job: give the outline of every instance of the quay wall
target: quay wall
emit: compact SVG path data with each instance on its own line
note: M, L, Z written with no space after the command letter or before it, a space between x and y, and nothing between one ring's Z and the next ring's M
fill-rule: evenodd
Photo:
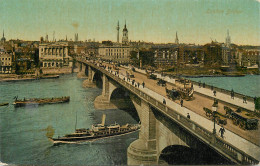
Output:
M44 74L68 74L72 73L72 67L64 67L62 68L42 68L43 75Z

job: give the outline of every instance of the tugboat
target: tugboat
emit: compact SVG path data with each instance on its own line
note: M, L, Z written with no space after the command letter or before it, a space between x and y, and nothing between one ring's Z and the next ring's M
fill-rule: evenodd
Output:
M19 97L15 97L15 100L13 104L15 107L19 107L33 105L51 104L62 103L68 102L70 101L70 97L68 96L64 96L66 97L50 98L39 98L25 99L21 100L16 99Z
M127 124L120 126L120 125L116 123L108 126L105 125L105 121L106 115L104 114L103 113L102 122L101 124L93 124L91 129L84 129L86 128L79 129L75 129L75 133L69 134L64 135L66 136L55 138L49 138L53 143L55 145L59 144L74 143L78 143L88 141L95 141L95 140L109 137L122 135L131 133L136 131L140 129L140 124Z

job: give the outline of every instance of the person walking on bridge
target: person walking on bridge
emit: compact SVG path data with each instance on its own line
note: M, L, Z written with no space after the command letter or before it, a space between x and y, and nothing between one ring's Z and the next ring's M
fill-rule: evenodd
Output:
M183 106L183 100L182 98L180 102L181 106L182 108Z
M166 100L164 98L163 100L163 104L166 104Z
M143 84L143 89L145 85L144 81L143 80L142 86Z
M214 96L216 96L216 90L213 91Z
M190 119L190 116L188 112L187 114L187 118Z
M231 93L231 98L234 99L234 90L232 88Z
M224 139L224 134L225 130L223 126L223 124L219 131L220 133L222 138Z

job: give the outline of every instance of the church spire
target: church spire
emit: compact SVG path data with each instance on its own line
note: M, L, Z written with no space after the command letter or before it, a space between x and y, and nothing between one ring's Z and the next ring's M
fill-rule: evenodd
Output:
M175 44L179 44L179 38L178 40L177 30L176 33Z
M3 31L3 38L4 36L4 29Z
M230 48L231 44L231 38L229 34L229 30L227 30L226 44L226 47Z

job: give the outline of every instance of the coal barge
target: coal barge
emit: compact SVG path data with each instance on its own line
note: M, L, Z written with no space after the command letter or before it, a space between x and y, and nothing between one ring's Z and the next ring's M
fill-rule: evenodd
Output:
M50 98L39 98L25 99L25 98L22 100L18 100L16 96L14 103L12 104L16 107L20 107L34 105L52 104L53 104L69 102L70 101L70 97L68 96L64 96L66 97Z

